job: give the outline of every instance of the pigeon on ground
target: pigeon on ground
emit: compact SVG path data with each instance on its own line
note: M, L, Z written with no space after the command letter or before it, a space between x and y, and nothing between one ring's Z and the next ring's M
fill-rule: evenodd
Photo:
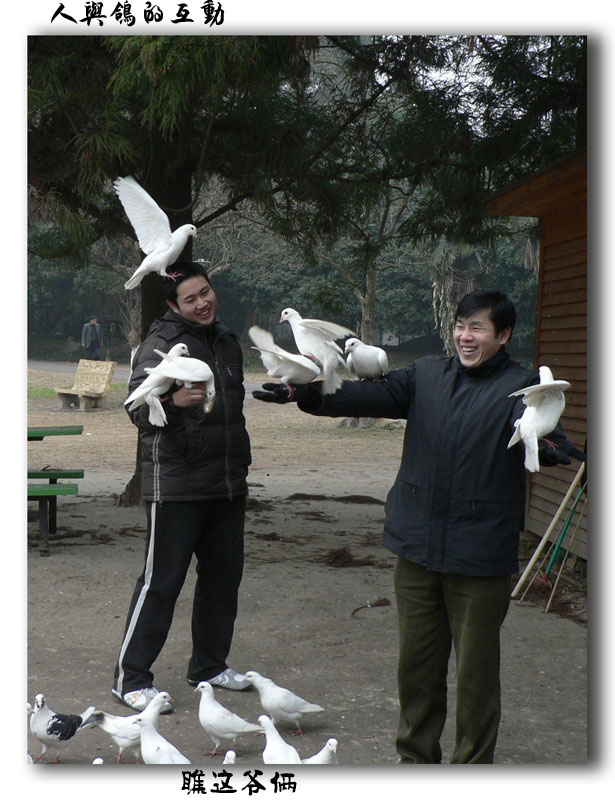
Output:
M166 739L157 731L152 717L148 717L141 713L136 718L133 723L140 731L141 751L144 763L149 764L191 764L192 762L184 755L170 742Z
M292 735L302 735L303 731L300 725L301 717L305 714L325 711L321 706L307 701L287 689L277 685L270 679L265 677L254 671L249 671L245 673L246 679L257 689L262 707L271 717L274 724L281 721L294 723L297 727Z
M172 347L168 354L154 348L154 352L162 357L162 361L154 367L146 367L145 371L150 375L162 376L173 380L179 384L191 388L194 383L205 382L205 393L204 412L208 413L212 410L216 396L214 375L209 366L202 360L181 355L177 356L171 356Z
M43 694L39 692L36 696L30 719L30 728L32 733L42 746L42 752L33 760L36 762L40 761L48 749L54 749L58 751L70 742L73 738L83 727L83 723L94 710L94 706L88 707L81 715L57 713L50 709ZM49 763L59 763L59 754L55 760Z
M92 762L93 765L97 765L104 764L104 760L100 757L96 757Z
M312 756L302 760L302 763L307 764L339 764L336 753L338 741L334 738L329 738L321 750Z
M285 742L277 730L272 720L267 715L262 715L258 717L258 721L265 731L266 739L266 744L262 755L264 764L290 764L301 763L301 759L297 750L291 745Z
M157 272L163 277L173 277L173 273L168 273L167 268L178 260L189 238L197 235L196 227L191 224L182 225L172 232L168 216L134 178L130 176L114 180L114 187L137 237L140 249L147 255L138 268L124 285L126 289L131 289L138 285L149 272Z
M267 371L268 376L280 378L292 396L294 390L292 385L299 385L308 383L315 379L320 373L320 366L313 360L306 356L290 353L275 344L273 337L271 333L257 326L253 326L248 330L248 335L255 345L254 349L260 352L261 359Z
M164 427L167 423L167 418L161 402L160 397L167 393L174 382L174 379L158 373L150 373L142 382L128 397L125 402L131 411L146 402L149 407L149 422L153 425ZM165 359L188 355L188 347L183 343L178 343L169 350L168 354L164 354Z
M119 749L117 763L122 763L124 753L131 750L135 751L139 762L140 740L140 728L134 724L137 717L151 719L157 729L161 710L165 703L171 700L170 695L163 691L156 695L142 712L127 716L113 715L97 709L83 722L83 727L88 727L96 725L109 734Z
M240 735L253 732L262 732L262 726L248 722L222 705L215 699L212 685L207 681L201 681L196 687L195 692L202 692L199 704L199 721L204 730L210 735L214 743L214 749L204 754L215 756L222 741L231 742L234 749L236 738Z
M540 383L526 387L511 393L508 397L522 396L523 402L527 407L521 417L515 421L515 430L508 444L508 449L522 440L525 447L525 468L530 472L539 472L538 441L549 433L553 431L565 407L565 400L563 392L570 387L570 383L563 380L554 380L551 370L546 366L540 366L539 371Z
M349 372L360 378L365 379L382 378L388 371L388 358L386 352L381 348L365 344L355 337L346 340L344 352L347 356L346 364Z
M236 761L236 754L234 750L228 750L225 755L224 760L223 758L222 764L234 764Z
M343 352L335 340L355 335L352 331L334 323L313 319L303 319L297 311L291 308L286 308L281 313L280 322L289 321L299 353L315 361L320 367L323 377L323 394L331 394L341 387L342 381L336 371L340 366L346 369L346 364L343 358Z

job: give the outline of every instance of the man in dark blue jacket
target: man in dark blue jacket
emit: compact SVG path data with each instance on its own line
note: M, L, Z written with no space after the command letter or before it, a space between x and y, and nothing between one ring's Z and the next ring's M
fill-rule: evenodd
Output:
M407 419L400 470L387 498L384 545L398 556L394 578L398 613L400 647L398 682L401 711L396 744L402 763L439 763L441 759L440 737L447 714L446 681L449 656L454 642L457 671L456 743L451 763L492 763L500 717L500 629L508 608L512 576L518 569L519 534L523 527L525 478L523 446L506 449L516 422L525 408L520 397L509 398L510 392L538 382L538 375L512 361L504 348L515 326L515 311L512 302L499 292L478 291L464 297L457 308L454 332L455 357L425 357L408 368L392 371L381 381L346 381L334 395L321 396L316 383L295 388L294 398L301 410L317 415ZM540 446L541 464L570 463L569 452L581 457L558 428ZM288 402L287 391L273 384L263 385L269 391L254 394L259 400Z

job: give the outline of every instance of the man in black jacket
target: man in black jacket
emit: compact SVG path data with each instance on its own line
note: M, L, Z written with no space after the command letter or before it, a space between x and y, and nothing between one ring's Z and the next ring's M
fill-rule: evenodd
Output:
M506 447L524 407L520 397L510 398L510 392L538 382L538 376L510 359L505 348L515 325L515 309L509 299L497 292L475 292L463 298L458 307L453 335L457 357L425 357L408 368L392 371L381 381L346 381L334 395L321 396L316 384L294 388L299 409L316 415L381 417L407 420L400 470L387 498L384 545L397 555L395 579L400 645L398 676L400 719L396 744L402 763L440 763L442 755L439 740L447 716L446 677L452 643L455 648L457 672L456 744L451 763L492 763L500 716L500 629L508 608L512 576L518 569L519 534L523 526L525 474L523 446ZM559 427L540 446L542 464L571 463L568 454L574 450ZM288 403L288 391L273 384L265 384L257 399Z
M161 400L168 421L163 428L149 423L149 408L146 402L128 413L138 429L142 458L142 496L146 503L148 530L144 569L135 586L114 678L113 696L138 712L146 707L156 693L151 666L162 649L171 624L175 602L182 587L193 553L197 559L197 575L192 614L192 652L186 677L192 686L205 679L217 686L241 691L251 685L225 663L231 644L243 565L243 540L250 444L242 409L244 400L242 353L238 338L216 317L217 299L204 270L198 263L178 263L172 266L174 278L163 279L169 310L151 326L148 336L135 354L129 386L130 394L146 378L145 368L157 365L161 359L153 350L167 352L179 342L187 345L190 357L206 362L215 376L216 403L208 414L204 412L205 383L194 384L190 387L173 385ZM167 701L163 713L173 710Z

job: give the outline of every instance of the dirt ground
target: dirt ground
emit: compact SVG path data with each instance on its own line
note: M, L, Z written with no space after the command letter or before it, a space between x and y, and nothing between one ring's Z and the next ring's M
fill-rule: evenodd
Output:
M294 405L272 406L246 397L245 412L253 450L245 544L245 567L230 663L238 670L255 669L326 709L304 723L305 736L290 738L291 729L279 729L304 757L314 754L331 736L337 738L340 767L391 766L399 776L394 740L397 722L396 671L397 637L392 575L395 557L380 544L385 498L398 466L404 428L396 426L355 429L340 428L338 420L317 419L300 413ZM91 704L117 715L130 712L111 698L112 675L134 581L142 566L145 531L144 508L119 506L117 498L134 472L136 433L122 407L124 393L112 391L108 410L89 413L59 411L56 398L29 399L28 425L83 424L84 435L28 443L28 466L84 467L78 496L59 499L57 537L52 540L48 559L38 556L36 520L28 523L28 607L27 700L42 691L55 711L79 713ZM569 581L559 589L554 610L544 613L546 595L534 591L520 604L513 602L502 630L502 718L495 763L502 765L579 765L587 762L587 640L585 594ZM161 718L159 731L205 771L220 768L222 758L204 758L211 744L198 723L198 699L184 679L190 649L191 573L179 598L169 638L154 668L156 688L168 690L175 702L175 713ZM61 755L63 764L90 764L96 756L115 767L116 747L101 729L82 731ZM216 697L229 708L253 722L261 712L257 693L216 690ZM269 774L262 763L263 738L253 735L238 740L236 773L255 765ZM445 762L453 747L455 671L452 660L449 679L451 709L442 739ZM28 371L28 384L42 386L70 385L72 376ZM41 749L28 730L27 749L36 756ZM127 762L114 771L144 770ZM245 379L260 382L265 376L249 375ZM182 790L175 780L172 791Z

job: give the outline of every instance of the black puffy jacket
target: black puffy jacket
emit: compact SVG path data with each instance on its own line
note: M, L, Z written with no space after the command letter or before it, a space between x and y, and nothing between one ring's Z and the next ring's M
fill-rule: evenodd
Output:
M525 492L524 450L522 445L506 449L516 421L525 408L520 397L508 398L510 392L538 382L538 374L519 366L503 349L477 369L465 369L456 357L426 357L407 368L390 372L384 381L344 381L343 386L335 395L324 396L320 405L298 402L301 409L317 415L382 417L407 420L401 463L395 482L387 497L384 542L386 547L401 557L437 571L489 576L514 574L518 569L519 532L523 527Z
M187 408L177 408L170 397L162 404L168 421L165 427L152 426L148 421L149 407L144 403L129 414L134 424L138 427L142 450L142 496L146 501L183 501L233 498L247 493L246 477L251 460L249 439L242 410L244 395L241 346L236 336L218 318L214 321L211 341L207 339L206 327L189 322L171 309L152 324L147 337L134 355L129 387L131 393L146 377L145 367L154 366L161 361L154 348L166 352L177 343L183 342L188 346L189 356L207 362L215 375L216 397L211 413L205 414L201 404ZM172 386L169 395L178 387Z

